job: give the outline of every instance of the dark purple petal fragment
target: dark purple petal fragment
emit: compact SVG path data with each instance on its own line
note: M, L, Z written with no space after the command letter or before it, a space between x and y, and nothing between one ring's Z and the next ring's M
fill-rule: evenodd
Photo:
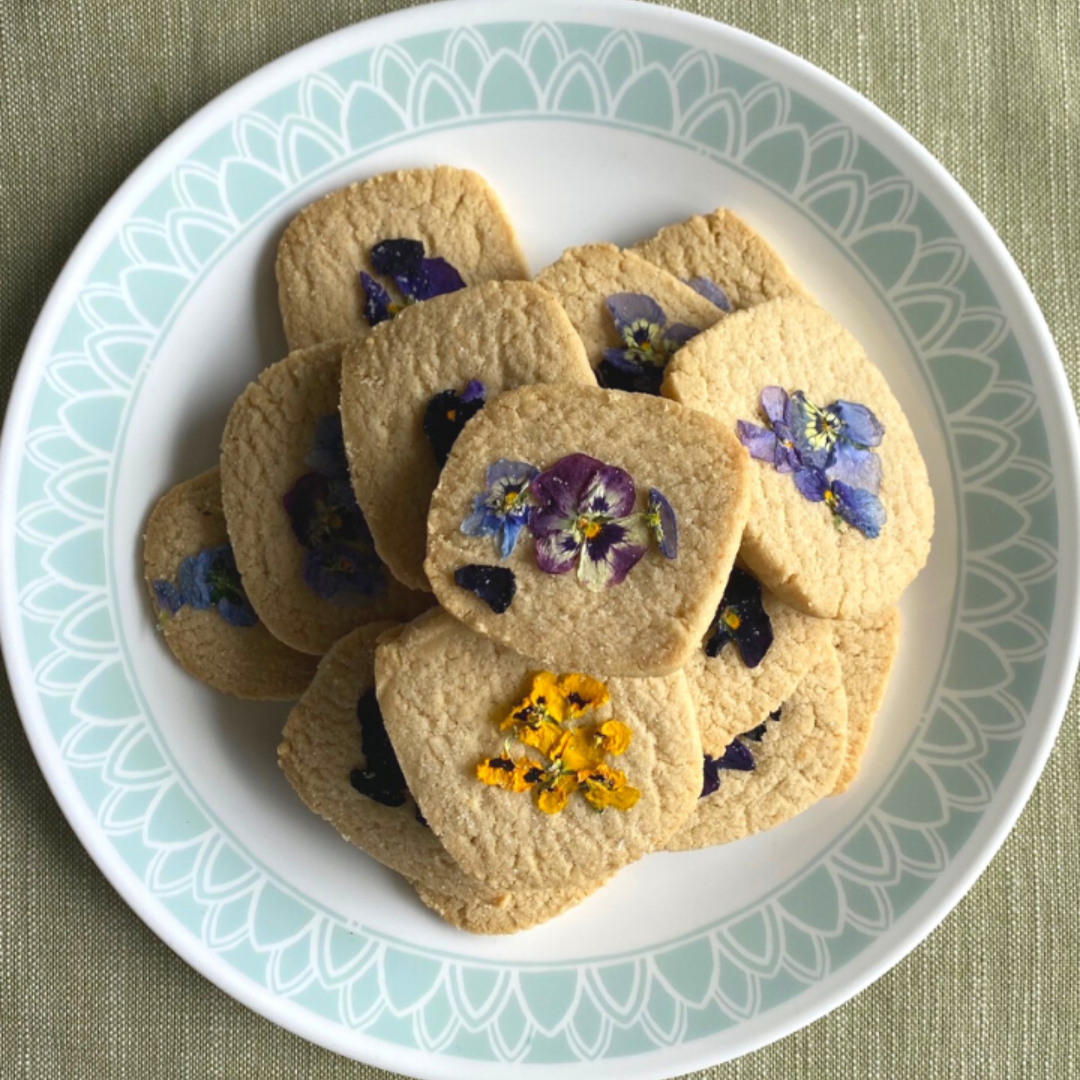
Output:
M399 238L384 240L372 247L369 255L372 266L376 273L393 278L394 280L411 278L417 274L424 258L424 245L420 240Z
M171 583L165 580L160 579L153 582L154 595L159 607L171 615L175 615L183 605L183 600L180 590Z
M676 513L667 499L658 489L650 488L647 515L648 523L662 554L669 560L674 560L678 553L678 531Z
M354 606L371 603L387 586L383 565L372 549L341 542L333 542L308 550L305 555L302 574L305 584L321 598L342 606Z
M716 792L720 785L720 760L704 754L703 765L703 786L699 798L704 798Z
M251 627L257 624L258 617L246 597L240 598L225 596L217 602L218 613L225 621L231 625L243 628Z
M596 369L597 380L603 388L634 393L643 393L655 396L660 395L664 377L664 369L655 365L640 365L625 359L624 349L610 349L605 351L605 356ZM618 355L618 360L614 361L608 357Z
M755 762L751 750L742 742L735 738L726 748L718 763L719 768L736 771L751 771L755 769Z
M754 577L739 567L733 567L725 591L712 625L711 633L705 644L706 655L711 658L718 656L728 642L734 642L745 666L752 669L761 663L774 640L771 620L763 605L761 584Z
M723 311L729 313L734 309L726 293L716 282L705 276L697 276L685 280L685 284L689 285L693 290Z
M362 309L363 317L370 327L374 327L392 317L392 309L393 303L389 293L379 282L362 270L359 275L364 296L364 300Z
M421 301L460 290L466 287L465 283L460 274L449 262L442 258L426 258L421 260L418 271L411 281L411 292L407 292L406 295Z
M823 470L810 466L795 469L792 476L796 486L802 495L811 502L820 502L824 500L829 483Z
M884 506L876 495L868 491L850 487L840 481L834 481L828 494L827 501L830 507L839 518L871 539L878 537L886 519L886 512Z
M386 806L395 807L404 805L410 794L401 768L387 733L376 695L373 689L362 695L357 704L357 715L361 730L362 747L365 759L364 767L355 767L350 774L350 784L360 793ZM422 824L426 824L420 817L417 809L417 815Z
M444 466L455 441L467 422L481 410L485 403L485 390L481 383L474 381L468 384L466 392L460 395L452 389L442 391L431 398L426 407L423 419L423 430L430 443L440 469Z
M454 571L454 580L458 586L471 592L488 605L495 614L503 614L510 606L516 592L516 577L510 568L487 565L469 564Z

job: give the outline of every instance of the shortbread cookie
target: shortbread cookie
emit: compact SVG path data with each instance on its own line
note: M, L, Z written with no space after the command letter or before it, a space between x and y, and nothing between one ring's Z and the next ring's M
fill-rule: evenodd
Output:
M664 675L680 669L699 645L721 598L747 516L749 461L730 431L703 414L654 397L575 386L533 386L505 393L473 419L458 438L431 502L426 571L441 605L473 628L549 667L627 676ZM476 574L475 567L492 577L491 585L473 585Z
M653 238L636 244L631 250L680 279L693 281L705 279L720 288L733 310L749 308L769 300L791 296L809 298L809 294L780 257L755 230L730 210L721 208L706 216L695 216L683 222L665 227Z
M296 700L303 692L315 674L316 660L277 641L258 619L241 582L230 545L222 507L219 468L214 468L172 488L156 505L147 522L144 547L145 573L165 641L187 673L223 692L243 698L262 700Z
M433 611L412 623L398 638L380 644L376 657L376 684L386 726L408 784L430 826L465 872L480 878L492 889L558 889L588 886L664 843L694 808L702 757L692 706L682 673L662 679L592 679L575 672L544 672L538 665L469 630L443 611Z
M934 505L927 470L910 425L882 375L853 336L824 310L805 300L781 298L738 313L691 340L672 360L663 388L666 396L716 417L727 431L737 433L751 455L751 508L740 556L750 570L784 602L818 617L853 619L892 604L927 561L934 520Z
M342 375L341 411L355 494L373 534L376 549L396 578L415 589L430 589L423 569L429 501L449 449L466 420L505 390L537 382L596 385L581 342L559 304L540 286L527 282L491 282L417 305L345 351Z
M872 724L881 706L900 643L900 613L895 607L858 621L838 621L832 624L848 703L848 739L844 762L833 793L838 794L847 789L856 777L868 743Z
M288 225L279 244L276 266L280 306L290 349L368 333L371 324L402 305L446 291L491 280L527 279L530 273L502 203L482 177L471 171L444 166L383 174L332 193L305 208ZM380 249L378 245L397 240L413 240L412 248Z
M701 796L690 819L669 841L667 850L689 850L730 842L782 824L833 791L844 760L847 728L847 708L840 666L834 649L829 647L778 711L732 742L719 761L706 758Z
M482 882L465 874L420 817L382 726L375 693L374 662L377 637L395 624L381 623L361 628L340 640L322 660L313 683L289 715L278 751L279 765L306 805L336 828L342 837L410 880L426 904L454 924L483 933L510 933L549 919L579 901L595 887L511 893L487 888Z
M779 601L747 572L736 565L706 636L683 670L694 702L704 753L719 758L734 737L753 728L790 697L807 672L831 649L834 622L803 615Z
M647 389L658 393L664 366L691 333L707 328L723 317L724 311L685 283L632 252L623 251L610 244L594 244L568 249L557 261L537 274L536 282L551 292L561 303L585 345L589 361L598 372L601 383L617 389ZM626 354L623 377L605 361L609 350ZM642 385L631 385L627 378L637 368ZM650 312L641 306L646 301L629 298L641 297L657 306ZM655 375L655 385L648 385L650 371ZM647 322L646 333L634 336Z
M363 624L386 619L408 620L430 605L430 599L399 584L378 557L366 523L351 489L338 409L342 343L330 343L293 353L265 370L236 401L230 413L222 443L221 474L224 507L234 551L253 607L274 635L297 650L320 655L345 634Z

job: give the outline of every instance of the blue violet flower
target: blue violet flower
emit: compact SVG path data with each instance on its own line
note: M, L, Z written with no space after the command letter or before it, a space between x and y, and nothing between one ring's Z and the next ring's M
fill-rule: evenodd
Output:
M695 328L679 323L668 324L664 311L656 301L645 294L621 293L608 297L606 303L622 344L605 350L604 357L596 370L600 384L606 388L659 395L667 363L676 351L699 332Z
M703 758L703 786L699 798L704 798L716 792L720 786L720 772L725 771L753 771L756 767L753 751L742 740L749 740L760 743L766 731L766 723L762 723L750 731L737 736L725 749L724 753L717 759L707 754ZM783 708L778 708L767 719L779 722Z
M470 380L461 394L451 389L445 390L433 396L426 407L423 420L423 430L429 441L440 469L444 466L455 441L467 422L483 408L486 400L485 386L477 380Z
M513 551L519 534L529 521L531 511L527 498L530 486L540 472L535 466L522 462L501 459L488 467L485 479L487 489L474 497L472 513L462 522L461 529L462 534L475 537L494 536L499 559L506 559Z
M770 618L762 603L762 586L753 576L738 567L733 567L704 646L707 657L716 658L730 641L735 644L744 665L748 668L756 668L763 660L773 641L773 632Z
M231 546L226 544L215 548L205 549L182 560L178 568L176 585L160 579L153 583L154 594L164 614L174 615L185 605L197 611L215 608L220 617L235 627L252 627L259 621L244 591Z
M426 258L423 241L401 238L382 241L371 249L369 255L372 267L376 274L390 278L403 298L400 303L393 300L388 288L363 270L359 275L364 296L363 311L365 320L372 327L394 316L405 306L464 288L465 283L458 271L443 258Z

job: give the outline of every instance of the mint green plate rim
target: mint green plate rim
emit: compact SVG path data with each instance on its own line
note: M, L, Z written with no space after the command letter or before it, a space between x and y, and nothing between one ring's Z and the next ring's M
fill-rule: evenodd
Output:
M314 42L254 74L202 110L156 150L113 197L80 243L53 290L28 345L6 417L0 465L0 519L9 524L0 534L0 577L4 600L0 620L10 678L28 735L52 789L84 845L131 906L173 948L224 989L280 1024L342 1052L390 1067L435 1076L488 1075L487 1065L349 1032L344 1039L304 1016L285 998L270 999L246 977L209 954L155 901L100 830L72 780L43 714L27 661L18 610L15 558L19 468L32 405L58 327L78 287L120 224L175 162L184 159L208 133L292 81L325 66L328 54L337 59L366 49L372 39L401 40L443 27L532 21L537 5L511 0L456 0L383 17ZM1069 392L1050 336L1034 301L1006 250L965 194L911 138L858 95L806 63L749 36L693 16L612 0L576 4L559 2L543 5L545 23L599 24L678 40L716 42L716 52L753 57L753 63L778 78L810 83L855 128L863 128L920 173L917 186L971 230L964 246L985 248L980 264L1012 306L1009 319L1028 341L1024 351L1044 424L1050 433L1049 456L1056 498L1059 551L1075 551L1077 536L1077 430ZM947 887L925 911L916 908L893 924L889 944L859 976L818 996L802 992L798 1009L765 1011L769 1030L739 1037L739 1028L591 1063L592 1074L608 1061L618 1076L658 1076L733 1056L805 1024L868 984L915 945L957 902L1003 840L1027 798L1050 749L1067 700L1078 652L1075 559L1057 564L1057 609L1048 630L1038 697L1043 709L1029 717L1039 727L1023 761L1008 766L987 813L994 819L977 844L969 840L946 867ZM564 1074L577 1065L538 1064L534 1067L496 1065L499 1076L539 1071Z

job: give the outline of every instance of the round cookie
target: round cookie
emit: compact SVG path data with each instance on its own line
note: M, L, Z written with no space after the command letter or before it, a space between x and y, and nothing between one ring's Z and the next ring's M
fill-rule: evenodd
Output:
M754 580L737 566L700 649L696 650L684 669L699 725L704 753L720 758L728 744L739 734L748 731L789 698L808 671L819 663L826 652L831 651L835 622L809 617L780 602L773 594L756 586L760 600L756 608L767 616L773 639L762 659L752 668L745 663L739 643L738 630L723 632L725 612L749 630L753 621L743 605L753 606L753 598L742 599L730 583L735 579ZM709 656L710 647L717 654Z
M780 257L757 232L729 209L719 208L709 215L692 217L686 221L665 227L653 238L634 245L630 250L680 279L707 278L721 288L734 310L749 308L772 299L792 296L810 299L808 293Z
M555 262L540 272L535 280L557 298L583 342L591 365L595 368L602 362L606 348L620 346L622 342L606 303L609 297L623 293L646 294L658 303L669 324L681 323L700 331L709 327L724 316L724 312L689 286L632 251L624 251L611 244L597 243L569 249Z
M539 286L528 282L491 282L415 305L347 349L343 360L341 412L354 489L374 538L376 549L396 578L415 589L430 589L424 570L428 505L440 473L439 453L450 438L436 429L430 439L425 433L425 420L437 394L450 398L444 413L456 416L466 406L456 395L477 382L488 404L502 391L532 383L596 384L580 340L559 304Z
M376 640L396 624L381 623L363 627L342 638L320 662L314 681L289 715L278 751L279 764L290 784L309 808L333 825L343 838L411 881L425 903L455 925L485 933L511 933L555 916L599 886L516 893L489 889L480 881L465 874L418 815L416 805L400 777L386 777L394 768L385 759L386 743L383 739L373 755L367 757L361 716L365 696L373 692ZM354 786L352 775L371 771L357 780L364 788L397 805L388 805Z
M665 675L682 667L698 647L721 598L746 519L749 462L731 432L703 414L648 395L569 386L535 386L507 392L472 419L457 441L431 501L425 569L440 604L470 627L553 668L628 676ZM503 559L508 523L492 534L493 517L475 501L498 497L500 461L546 470L532 478L524 498L515 496L513 515L531 500L534 509L513 519L520 531L510 554ZM470 591L469 566L508 579L514 594L483 598ZM662 522L667 516L652 494L658 492L673 511L662 545L647 526L643 514L653 504Z
M381 643L376 656L376 685L386 727L409 785L429 825L466 873L482 878L491 889L562 889L589 885L664 844L694 807L701 770L700 740L682 673L663 679L605 679L608 702L594 681L557 672L543 674L536 664L467 629L443 611L434 611L413 622L398 638ZM549 778L556 761L568 772L554 785L530 770L544 768ZM607 777L602 791L593 779Z
M691 817L668 842L667 851L689 850L727 843L779 825L832 792L844 760L846 744L847 710L841 671L835 650L829 647L780 709L779 719L765 718L759 728L736 740L743 762L751 755L754 767L750 772L727 767L719 772L719 789L700 798Z
M837 621L832 624L837 652L840 662L848 705L848 738L844 762L833 793L838 794L846 790L856 777L869 740L872 723L881 706L900 643L900 611L894 607L857 621Z
M279 244L276 267L280 307L290 350L367 333L371 327L365 316L365 289L359 273L371 274L393 295L395 291L386 274L377 274L370 250L385 241L403 238L422 242L424 256L446 260L466 286L492 280L528 279L528 268L510 222L496 194L479 174L451 166L386 173L331 193L306 207L287 225Z
M219 468L214 468L172 488L160 499L148 519L144 541L145 577L159 617L163 638L183 668L192 676L229 695L256 700L296 700L315 674L316 660L281 643L259 622L249 604L232 555L222 507Z
M911 427L880 371L872 364L855 338L824 310L805 300L780 298L736 314L687 343L669 364L664 385L665 396L716 417L729 432L759 430L766 424L761 403L762 391L771 386L792 395L801 390L814 405L827 410L839 403L850 411L858 406L870 409L885 431L871 451L853 448L851 453L880 466L879 508L883 508L884 520L874 519L864 501L854 504L881 533L872 539L853 525L838 526L820 489L814 502L796 484L800 471L779 471L771 460L751 460L751 509L739 556L751 571L785 603L818 617L853 619L894 603L927 561L934 522L933 496L924 462ZM864 482L849 479L844 500L869 499ZM834 483L826 498L835 499L840 487Z
M274 635L297 650L319 655L356 626L385 619L407 620L430 606L430 599L399 584L378 558L350 485L338 410L343 343L330 343L293 353L267 369L239 396L229 415L222 441L221 474L223 504L233 547L252 605Z

